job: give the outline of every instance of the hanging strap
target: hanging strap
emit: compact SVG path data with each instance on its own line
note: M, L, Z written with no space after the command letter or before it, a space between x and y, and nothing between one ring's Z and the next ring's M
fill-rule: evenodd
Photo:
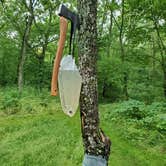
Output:
M72 51L71 53L72 45L72 41L73 29L73 23L71 21L71 28L70 35L70 39L69 43L70 41L69 46L69 55L71 55Z
M74 46L75 34L76 28L75 30L74 25L72 21L71 23L71 28L70 37L69 50L69 55L73 55L71 56L74 57L74 53L75 47Z

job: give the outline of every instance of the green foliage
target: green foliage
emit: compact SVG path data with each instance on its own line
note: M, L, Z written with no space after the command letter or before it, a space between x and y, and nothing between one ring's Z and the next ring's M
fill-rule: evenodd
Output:
M7 37L1 36L0 41L0 69L1 67L0 74L0 85L5 86L5 85L14 84L16 79L17 64L18 62L18 48L14 45L13 44L14 40L12 40Z
M163 103L155 102L150 105L146 105L142 102L134 100L131 100L120 103L118 106L118 108L114 109L112 114L109 115L114 117L114 113L115 115L115 117L119 118L120 117L125 118L127 121L138 124L138 126L147 128L153 130L157 130L160 132L166 132L166 117L165 111L166 113L166 108L165 103Z
M128 100L130 101L126 101L120 104L120 107L116 110L114 111L121 115L126 117L127 118L131 119L135 119L139 120L144 118L146 115L145 109L144 111L145 106L142 102L134 100Z
M150 105L146 105L142 102L134 100L130 100L117 104L113 104L113 106L109 105L104 106L100 107L106 111L106 113L104 116L105 120L109 121L114 124L118 126L119 126L119 134L121 134L128 140L130 139L133 143L139 142L143 142L152 147L159 146L162 151L162 147L164 143L165 145L166 131L166 113L165 115L166 109L165 102L155 102Z
M122 3L119 1L106 1L98 1L98 18L97 22L98 28L98 81L99 101L113 102L122 101L124 93L124 72L127 73L127 89L130 100L119 103L105 105L101 106L101 115L107 122L105 128L113 139L114 146L112 159L116 166L121 165L155 165L163 165L163 157L154 162L154 158L158 158L157 154L148 158L149 152L155 151L155 153L166 152L164 147L166 131L166 104L164 93L164 74L166 63L165 45L166 21L166 0L147 1L127 0L124 5L124 19L122 31L120 31L122 21ZM0 115L6 116L7 119L0 121L1 124L5 123L7 126L0 130L0 140L4 140L0 143L0 165L3 163L11 165L43 164L66 165L79 165L81 162L80 141L75 144L75 139L79 134L79 130L72 135L76 123L66 120L63 116L58 114L61 109L59 99L51 98L49 93L53 61L57 46L57 42L59 35L59 18L54 14L61 1L43 1L45 0L34 1L34 13L36 20L32 23L31 32L27 43L23 82L25 86L22 95L19 95L16 88L11 88L17 84L18 68L22 41L29 11L25 4L29 1L3 1L3 7L0 2L0 44ZM145 151L136 150L125 142L122 141L125 139L148 150L144 156ZM68 6L75 10L76 1L72 1L65 0ZM122 54L120 42L120 32L122 33L122 44L124 51L124 58ZM65 55L68 51L68 40L64 51ZM71 130L65 125L72 122ZM20 122L19 115L23 116ZM40 145L35 146L37 141ZM122 140L117 139L122 136ZM69 30L67 36L69 39ZM116 130L118 136L115 136ZM65 160L61 160L65 156ZM57 121L63 122L62 124Z
M62 165L73 166L73 165L77 166L82 162L83 148L82 150L81 138L79 134L79 120L78 116L71 121L71 119L65 117L62 113L58 112L53 115L48 114L48 112L46 113L23 115L15 115L12 117L1 117L0 136L0 165L13 165L11 164L18 165ZM77 127L74 125L77 124Z
M83 157L83 147L81 137L79 112L72 118L66 117L62 112L61 108L59 108L59 102L52 101L51 98L48 98L49 102L57 111L53 114L49 114L50 104L48 108L47 106L46 112L35 113L31 114L25 112L21 116L20 113L10 116L0 116L0 165L22 165L31 164L32 166L45 165L53 165L60 166L58 165L75 166L81 166ZM101 118L102 127L109 136L113 143L111 157L108 163L114 166L132 166L139 163L139 165L149 165L154 166L158 165L163 166L164 161L165 163L164 150L160 151L159 147L155 148L148 147L146 141L145 143L143 138L147 135L143 130L130 127L127 133L125 125L120 124L120 125L112 123L112 121L105 121ZM148 131L150 138L146 138L152 146L156 145L159 146L160 137L162 137L155 132ZM106 115L108 110L110 110L110 105L101 105L101 113L100 111L102 117ZM36 100L45 99L43 98L49 95L46 93L41 94L43 95L36 96ZM29 96L27 96L26 101L31 104L33 94L29 92ZM118 107L118 104L114 104L113 108L114 107ZM23 95L23 96L28 95L26 91ZM133 141L136 140L136 144L133 145ZM28 90L31 92L32 88ZM125 140L124 137L127 139L129 140ZM123 133L120 131L123 130Z
M0 102L1 102L0 109L1 110L6 114L14 114L18 112L19 112L19 111L21 108L21 104L20 104L18 92L14 90L10 91L9 93L5 93L3 96L3 97Z
M98 62L98 81L99 87L98 85L99 97L102 99L109 99L109 101L114 101L118 100L121 96L121 79L122 71L120 67L121 63L119 60L112 57L103 56L102 58L102 55Z
M62 112L60 102L58 98L51 97L50 93L47 89L43 89L41 92L31 87L24 88L22 95L18 95L17 88L8 87L0 90L0 150L0 165L6 163L9 165L14 163L17 165L28 162L32 165L45 164L53 164L62 165L66 164L70 166L77 165L81 165L83 153L83 148L81 152L80 150L82 148L81 139L79 113L71 119L65 116ZM159 164L163 162L165 133L165 102L155 102L150 105L146 105L142 102L134 100L130 100L125 102L110 104L105 104L100 106L101 124L102 127L110 137L113 143L110 161L112 165L119 166L126 164L126 166L132 165L141 158L142 165L144 165L148 160L151 165ZM139 154L133 161L133 152ZM121 158L120 159L117 164L117 158Z
M127 73L127 91L130 98L142 101L149 104L155 101L161 101L165 98L163 93L164 89L163 84L164 79L163 74L163 68L161 64L165 65L165 56L164 49L165 37L164 37L166 26L164 6L166 2L162 1L141 1L133 0L125 1L124 14L124 19L122 33L123 40L122 45L124 49L124 59L122 60L121 46L119 41L120 29L122 15L121 11L122 3L115 1L105 1L100 1L98 5L98 18L97 22L98 28L98 62L97 66L98 72L98 79L99 101L115 102L124 99L124 72ZM23 82L24 85L36 88L40 91L44 88L50 88L50 84L52 72L53 61L59 36L59 18L54 14L56 9L59 7L60 1L48 1L38 0L34 5L34 14L37 21L33 21L26 49L26 56L23 74L24 75ZM28 1L14 1L4 1L3 6L0 4L0 9L1 13L0 20L2 24L0 27L0 69L0 86L13 85L17 85L18 67L20 63L20 54L24 31L26 26L26 19L29 13L27 6ZM72 1L72 3L66 0L64 3L75 11L76 1ZM68 53L68 41L67 39L64 54ZM66 38L69 39L70 27ZM77 57L78 52L76 51L75 56ZM76 50L77 50L77 43L75 43ZM155 24L155 23L157 23L157 30Z
M23 89L23 93L20 95L17 90L17 88L9 87L2 90L1 89L0 107L0 111L1 115L2 113L6 115L17 114L31 114L43 112L46 112L46 109L50 114L54 114L56 111L60 110L61 107L59 103L59 99L51 97L47 89L43 89L42 92L30 87L27 87ZM55 108L56 105L56 110Z

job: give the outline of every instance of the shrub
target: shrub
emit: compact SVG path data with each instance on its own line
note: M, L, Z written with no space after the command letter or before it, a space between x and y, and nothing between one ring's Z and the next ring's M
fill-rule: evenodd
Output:
M144 103L139 101L133 100L128 100L130 101L126 101L120 104L120 108L117 108L115 111L123 116L128 117L126 118L137 119L139 120L145 117L146 115L145 108L144 110L145 106Z
M1 104L2 102L0 109L3 110L4 113L9 114L14 114L18 112L21 108L21 105L19 101L19 96L17 92L15 91L11 91L11 93L7 93L2 99Z
M117 107L111 110L111 109L108 110L109 107L107 105L107 110L105 107L106 112L104 116L105 119L110 120L116 122L122 121L122 123L125 122L128 126L132 125L136 127L135 128L139 129L140 128L144 128L150 130L156 130L161 133L164 134L166 131L166 113L165 115L166 109L166 103L159 102L155 102L150 105L146 105L142 102L134 100L128 100L130 101L125 101L117 105Z

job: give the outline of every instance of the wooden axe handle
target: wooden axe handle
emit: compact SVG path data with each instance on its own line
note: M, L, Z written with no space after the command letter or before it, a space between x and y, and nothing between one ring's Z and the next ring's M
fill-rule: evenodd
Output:
M67 31L68 22L67 19L61 16L60 19L60 36L58 44L58 48L56 54L56 59L55 57L54 63L52 75L51 88L51 95L53 96L57 96L58 92L57 81L58 83L58 75L60 64L61 59L62 57L63 51L65 44L66 37Z

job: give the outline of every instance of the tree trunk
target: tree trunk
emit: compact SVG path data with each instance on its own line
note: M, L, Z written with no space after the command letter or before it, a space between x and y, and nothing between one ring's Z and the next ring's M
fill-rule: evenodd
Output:
M153 36L152 39L152 62L153 72L154 74L156 62L155 61L156 54L155 41Z
M38 77L39 79L38 86L39 90L42 91L43 85L44 70L44 61L47 47L48 43L48 38L46 42L42 47L42 53L39 57L38 59L39 61L39 70L38 75L39 73Z
M107 52L107 56L110 56L110 52L111 42L112 33L113 21L113 12L111 8L110 11L111 9L110 20L109 32L108 41L108 45Z
M160 52L161 60L161 64L163 71L164 78L163 83L163 88L165 99L166 97L166 59L164 55L166 55L166 48L164 44L163 39L161 37L160 32L159 25L157 21L155 16L154 11L151 10L153 25L154 23L154 28L156 32L158 41L158 44Z
M164 66L163 64L163 73L164 75L163 82L164 96L166 99L166 65Z
M107 84L106 86L106 81L104 79L103 86L102 94L103 100L105 97L106 92Z
M29 36L31 27L33 20L34 19L30 16L29 15L28 19L24 33L22 42L20 56L18 70L18 89L20 93L22 92L23 84L23 77L24 65L26 57L26 53L27 43Z
M98 155L106 156L108 160L110 150L110 142L109 140L100 129L99 126L98 102L97 81L96 69L97 53L97 44L96 46L97 38L97 29L96 25L97 15L97 0L78 0L78 8L80 21L79 40L79 67L82 78L82 86L80 100L80 112L81 118L82 134L85 152L87 154L99 156Z
M1 62L3 63L0 63L1 67L1 71L0 76L1 78L0 83L3 87L4 86L7 84L6 77L6 73L5 75L6 71L5 59L5 55L3 52L2 61Z
M37 86L40 92L42 91L43 83L43 78L44 74L43 76L44 68L44 57L42 54L42 56L38 58L39 63L38 76L38 85Z
M28 43L28 40L30 33L31 28L34 18L33 10L34 0L31 0L27 1L23 1L23 3L30 13L29 17L28 15L26 19L26 24L24 32L22 39L21 49L20 54L19 62L17 71L18 79L18 88L20 94L22 92L24 77L23 79L24 74L23 76L24 70L24 65L26 58L26 51ZM29 6L28 4L29 1Z
M122 6L121 21L120 30L119 37L120 45L121 55L121 59L123 66L125 63L125 53L123 41L123 37L124 23L124 0L122 0ZM127 100L128 100L129 97L128 92L128 75L126 71L123 71L123 91L124 99Z

